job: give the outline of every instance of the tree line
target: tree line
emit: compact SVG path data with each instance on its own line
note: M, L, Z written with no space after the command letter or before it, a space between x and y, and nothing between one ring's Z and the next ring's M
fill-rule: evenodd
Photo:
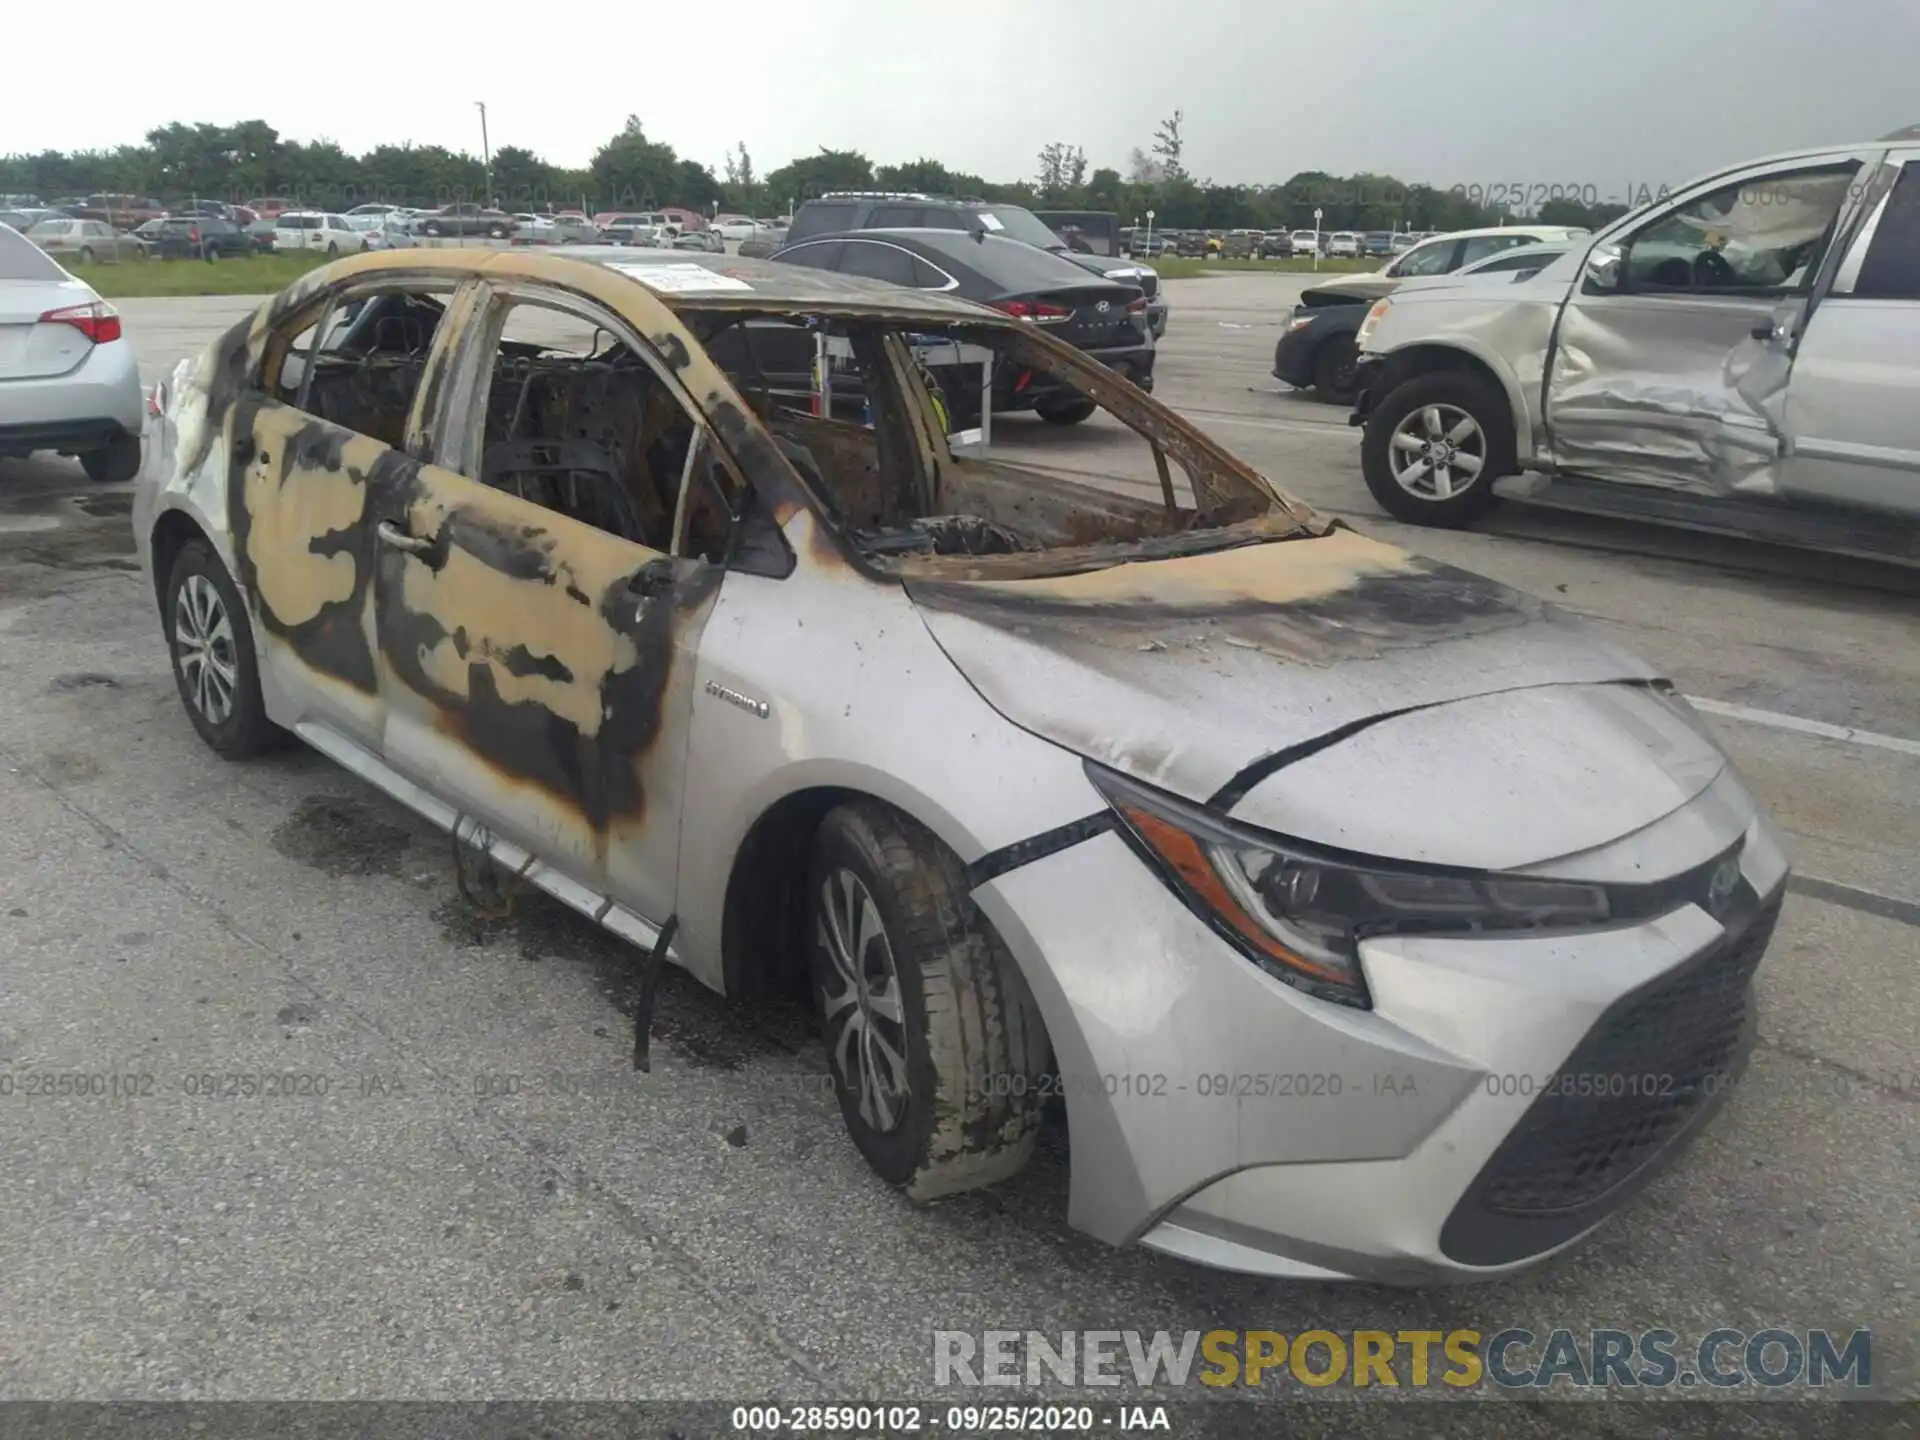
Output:
M1113 211L1129 224L1146 224L1149 210L1155 228L1259 229L1448 230L1497 223L1504 218L1597 227L1624 208L1554 198L1526 217L1459 187L1439 188L1376 174L1336 175L1310 170L1269 185L1216 185L1188 170L1181 111L1159 125L1149 147L1132 150L1125 167L1090 167L1083 148L1060 140L1039 149L1034 177L1002 182L954 169L933 158L877 164L861 151L822 149L761 174L743 141L725 156L720 172L649 137L637 115L598 148L585 168L554 166L525 148L507 145L483 157L432 145L388 144L352 156L331 140L291 141L260 119L226 126L177 122L148 131L144 143L109 150L0 155L0 193L33 193L45 199L106 192L153 196L169 203L195 198L238 201L274 195L333 210L375 200L426 206L487 199L507 210L684 208L773 215L830 190L918 191L967 196L1043 209Z

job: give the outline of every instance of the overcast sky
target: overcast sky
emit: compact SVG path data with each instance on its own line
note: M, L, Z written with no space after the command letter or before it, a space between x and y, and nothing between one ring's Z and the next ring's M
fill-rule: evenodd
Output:
M359 5L259 0L240 8L172 7L167 0L92 0L78 8L11 0L4 26L9 65L0 92L0 152L113 147L163 123L263 118L289 138L330 138L356 153L383 142L438 143L479 153L478 99L487 101L491 143L524 145L554 163L581 166L632 110L650 134L721 172L724 151L744 139L760 173L820 145L864 150L877 164L928 155L997 181L1033 175L1037 150L1052 139L1083 146L1091 164L1119 168L1174 108L1184 110L1188 170L1221 183L1277 182L1302 169L1379 172L1438 185L1592 183L1603 200L1630 187L1674 185L1706 169L1804 145L1875 137L1920 120L1920 0L1351 0L1314 4L1248 0L963 0L739 0L450 6L415 0Z

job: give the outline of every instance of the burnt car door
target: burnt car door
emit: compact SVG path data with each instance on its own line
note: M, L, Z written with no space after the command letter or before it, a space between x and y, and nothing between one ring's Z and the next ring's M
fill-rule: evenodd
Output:
M1777 490L1783 451L1777 409L1768 399L1775 370L1760 343L1784 308L1803 311L1812 299L1836 230L1852 214L1861 170L1873 152L1755 168L1701 183L1653 210L1630 230L1592 247L1558 317L1546 372L1544 406L1548 458L1556 468L1600 479L1718 493L1772 494Z
M435 335L454 285L447 281L410 282L397 277L346 287L280 318L266 335L258 365L228 410L225 438L230 460L226 510L238 578L249 599L262 674L277 719L290 727L314 722L377 754L385 725L370 626L376 493L416 469L424 447L420 408Z
M476 294L435 420L435 466L425 466L377 518L376 628L382 656L386 762L457 809L466 824L508 839L590 890L612 897L658 925L672 913L694 656L722 574L718 556L673 554L680 495L721 460L700 411L642 332L668 346L699 347L664 307L643 297L644 327L586 295L500 278Z

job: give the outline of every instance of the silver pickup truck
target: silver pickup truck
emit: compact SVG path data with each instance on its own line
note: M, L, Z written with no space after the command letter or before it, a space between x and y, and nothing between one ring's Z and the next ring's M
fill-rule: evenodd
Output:
M1615 222L1536 275L1410 279L1374 305L1360 328L1354 425L1365 425L1361 464L1369 491L1388 513L1414 523L1455 527L1473 522L1493 502L1495 481L1533 471L1532 501L1920 564L1920 238L1920 129L1874 141L1774 156L1706 176Z

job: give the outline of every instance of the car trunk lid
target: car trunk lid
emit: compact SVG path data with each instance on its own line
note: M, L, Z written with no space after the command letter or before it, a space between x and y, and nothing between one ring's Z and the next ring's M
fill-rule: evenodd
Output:
M1058 338L1081 349L1111 347L1140 341L1140 325L1128 306L1141 295L1136 286L1091 284L1082 286L1068 286L1037 293L1023 292L993 301L995 307L1033 321Z
M938 643L986 700L1013 722L1077 753L1202 803L1272 757L1376 718L1486 694L1557 684L1653 680L1657 673L1537 599L1337 527L1323 536L1262 543L1057 577L1000 580L907 577L904 584Z
M93 347L92 341L77 327L63 323L42 323L39 317L49 312L90 303L97 298L91 288L78 280L41 281L0 279L0 382L45 379L67 374L79 366Z

